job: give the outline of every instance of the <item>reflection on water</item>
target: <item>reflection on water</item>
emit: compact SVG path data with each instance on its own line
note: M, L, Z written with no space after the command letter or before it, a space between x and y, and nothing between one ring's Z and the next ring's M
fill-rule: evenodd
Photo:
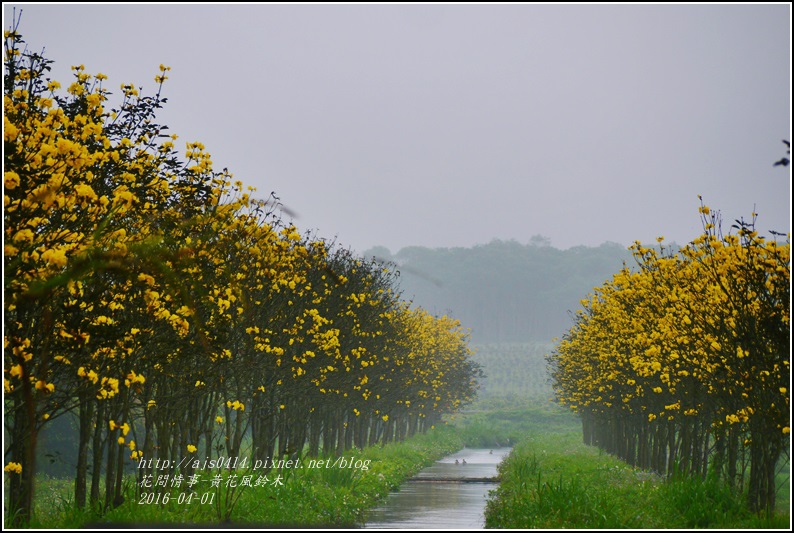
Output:
M437 528L475 529L484 527L484 508L489 491L496 488L497 483L454 483L410 481L403 484L398 492L391 493L381 506L374 509L369 513L366 528L402 528L406 529ZM497 475L496 465L511 452L509 448L492 449L464 449L439 461L419 473L416 478L473 478L492 477Z

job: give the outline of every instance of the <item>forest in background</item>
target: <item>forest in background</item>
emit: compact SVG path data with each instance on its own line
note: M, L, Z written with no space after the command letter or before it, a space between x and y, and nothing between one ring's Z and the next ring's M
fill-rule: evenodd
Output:
M548 342L561 335L573 324L570 313L581 307L580 300L622 268L624 261L631 269L635 264L630 251L624 246L610 241L597 247L578 246L563 250L552 247L543 238L533 238L529 244L498 240L468 248L428 248L416 246L406 247L392 255L386 247L374 247L362 253L365 258L375 257L399 265L401 296L433 314L453 316L471 331L473 343Z

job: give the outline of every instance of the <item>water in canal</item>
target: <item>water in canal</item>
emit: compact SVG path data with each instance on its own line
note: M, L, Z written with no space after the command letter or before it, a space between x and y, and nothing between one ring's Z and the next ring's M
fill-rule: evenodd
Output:
M366 528L437 529L475 529L484 527L484 510L489 491L496 488L496 483L463 483L408 481L398 491L390 494L382 505L369 512ZM497 463L509 454L510 448L484 449L465 448L438 461L418 474L416 478L480 478L497 476Z

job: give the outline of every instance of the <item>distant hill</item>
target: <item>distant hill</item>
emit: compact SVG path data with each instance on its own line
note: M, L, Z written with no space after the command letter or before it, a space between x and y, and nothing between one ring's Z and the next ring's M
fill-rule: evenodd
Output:
M448 314L460 320L464 326L471 329L473 341L479 343L521 342L547 342L565 332L572 324L569 312L580 308L580 300L622 268L624 261L631 267L635 264L630 252L621 244L607 243L597 247L580 246L562 250L549 246L541 239L533 239L530 244L497 240L470 248L443 248L407 247L392 255L385 247L376 247L364 253L365 257L376 256L396 263L400 271L403 297L435 314Z

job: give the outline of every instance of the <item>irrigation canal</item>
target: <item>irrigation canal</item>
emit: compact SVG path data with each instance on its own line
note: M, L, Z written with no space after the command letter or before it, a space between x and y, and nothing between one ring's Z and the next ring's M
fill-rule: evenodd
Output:
M510 453L510 448L482 449L465 448L440 460L400 486L399 491L391 493L381 505L370 511L365 528L434 529L475 529L484 527L484 510L489 491L496 488L497 464Z

